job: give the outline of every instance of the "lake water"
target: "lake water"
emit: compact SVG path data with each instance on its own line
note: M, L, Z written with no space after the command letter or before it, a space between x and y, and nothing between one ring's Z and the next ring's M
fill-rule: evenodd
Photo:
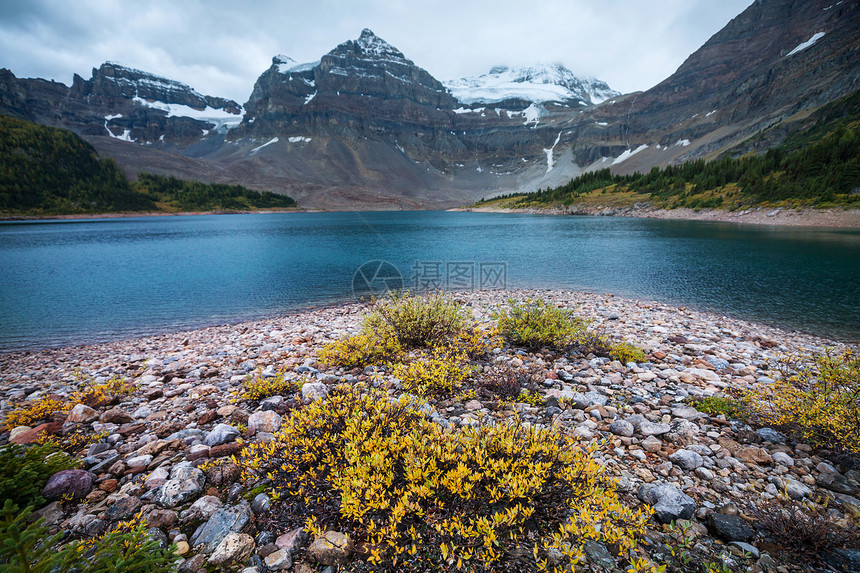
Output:
M127 218L66 221L8 222L0 224L0 351L95 342L262 317L310 306L353 299L353 284L364 287L381 265L374 263L355 273L366 262L380 260L389 262L370 286L379 287L384 277L399 272L406 286L482 287L581 289L670 302L852 341L860 341L860 231L780 227L644 219L433 212L378 213L296 213Z

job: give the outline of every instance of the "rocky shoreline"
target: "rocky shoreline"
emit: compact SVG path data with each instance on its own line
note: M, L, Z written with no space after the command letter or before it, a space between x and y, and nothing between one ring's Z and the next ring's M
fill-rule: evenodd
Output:
M502 213L518 213L555 215L609 216L708 221L785 226L801 226L860 229L860 209L825 209L803 208L753 208L737 211L730 211L719 209L699 209L679 208L670 210L646 206L633 206L629 207L572 205L564 208L532 208L514 209L478 206L451 210L458 211Z
M134 394L98 408L81 405L41 426L10 428L0 435L0 442L30 443L42 432L62 434L81 429L103 437L88 447L75 480L49 482L54 501L38 512L53 529L86 538L140 512L154 537L177 543L182 571L202 571L206 566L245 571L336 571L322 541L309 539L301 530L276 531L264 519L270 502L265 493L249 494L234 464L211 464L240 452L247 443L270 440L292 408L325 396L333 385L368 380L373 374L392 395L399 395L399 382L386 372L325 367L316 360L321 346L356 331L367 307L357 303L324 308L283 317L95 345L0 355L0 413L47 395L70 396L82 374L97 382L120 376L138 385ZM657 512L646 543L656 561L665 536L659 523L692 518L689 534L698 550L731 566L759 572L785 573L796 569L759 540L744 508L747 501L784 495L813 507L826 498L828 511L838 525L860 519L860 469L837 463L771 429L753 429L739 422L699 412L688 404L688 398L713 396L773 379L780 356L816 352L840 345L830 340L671 305L582 292L521 291L456 293L478 322L490 323L492 310L511 298L539 297L575 311L615 340L625 340L645 350L647 361L637 364L506 347L497 348L482 368L497 364L540 372L543 406L515 403L503 406L479 398L431 400L426 409L427 417L446 428L503 422L518 417L530 425L558 424L582 439L600 444L595 456L617 480L629 503L652 505ZM239 398L243 383L250 374L273 378L283 368L286 378L304 382L298 397L278 396L256 402ZM858 571L860 552L846 551L829 556L833 570ZM592 566L609 572L615 568L604 546L588 553ZM64 494L81 496L81 502L65 501Z

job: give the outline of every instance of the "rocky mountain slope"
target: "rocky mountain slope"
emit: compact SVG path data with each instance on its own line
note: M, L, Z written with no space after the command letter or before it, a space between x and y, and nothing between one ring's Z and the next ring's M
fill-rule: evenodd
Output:
M71 87L36 79L17 79L9 70L0 70L0 112L70 129L87 137L100 153L114 158L131 174L144 170L287 193L305 206L331 208L438 208L470 203L478 198L563 184L585 170L609 167L620 174L748 149L747 139L758 134L757 149L777 144L805 114L858 88L860 69L860 9L856 0L758 0L688 58L675 74L648 91L619 97L603 81L578 79L562 66L539 66L523 69L495 68L483 76L443 84L370 30L334 48L317 62L301 64L279 54L258 79L245 105L200 94L183 84L109 63L93 71L90 81L76 76Z

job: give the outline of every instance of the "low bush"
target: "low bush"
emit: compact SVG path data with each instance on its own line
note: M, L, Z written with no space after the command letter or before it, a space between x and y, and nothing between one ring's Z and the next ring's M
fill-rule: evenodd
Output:
M30 426L48 420L54 412L66 413L79 403L94 407L98 407L106 405L118 397L131 395L138 387L119 377L114 377L104 383L96 383L92 379L79 375L77 380L81 388L68 397L58 397L51 395L44 396L36 400L28 401L5 415L5 427L10 430L18 426Z
M429 351L424 351L415 359L405 363L397 363L392 370L392 374L401 381L403 390L422 397L449 395L461 387L463 383L471 376L473 369L465 360L465 356L450 348L436 348Z
M529 348L552 347L565 347L574 341L576 337L586 330L587 322L574 316L571 311L558 308L540 299L530 299L522 303L512 300L508 300L508 307L498 312L496 316L500 333L508 343Z
M452 346L472 360L487 359L495 348L501 347L503 342L495 329L486 329L476 325L472 325L464 328L456 335L453 341Z
M468 325L468 318L462 306L452 299L442 294L431 294L424 296L411 296L407 294L395 294L377 302L373 312L369 318L369 326L377 328L381 325L387 325L403 349L429 348L434 346L450 344Z
M527 390L522 390L518 396L516 397L514 401L522 403L526 403L535 406L540 406L544 405L545 401L543 395L538 392L531 392Z
M516 369L507 364L503 366L495 368L489 372L482 375L480 382L481 386L495 396L503 400L510 400L516 398L522 393L524 389L528 389L536 384L539 380L539 374L533 370L523 369Z
M176 546L162 548L158 540L149 537L145 526L139 515L127 522L122 522L114 529L94 539L73 542L60 548L62 532L50 538L42 520L31 523L29 519L32 512L32 506L19 512L17 506L7 500L0 512L0 570L11 573L156 573L176 570L177 557L172 553Z
M386 363L394 359L402 350L399 344L392 334L386 329L382 331L374 331L365 326L359 334L347 337L325 345L320 351L319 356L320 361L331 366L341 366L349 368L362 368L366 366Z
M687 400L687 403L699 411L714 416L722 414L729 419L744 419L746 416L742 401L733 398L712 396L710 397L692 398Z
M6 413L4 422L8 431L19 426L33 426L37 423L46 421L51 418L52 414L55 412L67 413L74 405L67 401L49 396L45 396L35 400L30 400L18 407Z
M242 399L259 401L277 395L292 394L298 391L298 385L292 381L285 380L285 372L279 372L276 376L267 378L258 373L253 377L249 376L243 383L243 390L240 396Z
M76 468L79 462L59 450L55 444L34 445L26 447L11 443L0 447L0 501L9 500L20 508L32 505L39 507L46 502L41 496L41 492L51 475L59 471Z
M796 366L797 362L784 361L782 365L783 377L772 383L757 385L743 396L743 404L752 422L758 425L776 427L815 446L855 454L860 453L860 356L848 349L841 352L828 351Z
M576 564L585 562L584 542L597 539L625 558L634 547L650 516L650 508L632 509L625 506L589 449L554 429L501 424L475 429L442 430L403 399L394 402L383 392L360 393L356 388L334 388L327 399L292 411L274 442L249 445L239 461L245 479L269 478L273 488L273 515L282 529L305 525L316 537L329 528L346 533L359 551L356 557L379 571L456 571L495 572L533 570L572 571ZM629 570L636 571L645 566L637 563Z
M627 342L619 342L611 345L609 352L609 357L624 364L631 362L638 363L645 362L645 354L643 350Z
M817 512L793 500L781 498L759 499L754 503L748 503L745 512L753 518L759 531L765 538L779 547L782 553L794 557L794 561L799 560L815 563L819 562L831 550L858 546L860 542L860 533L856 526L840 527L833 516L822 512Z

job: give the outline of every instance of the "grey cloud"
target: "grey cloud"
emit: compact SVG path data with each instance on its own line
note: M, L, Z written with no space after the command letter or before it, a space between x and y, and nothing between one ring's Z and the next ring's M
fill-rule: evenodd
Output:
M88 77L90 69L109 59L189 83L199 91L245 102L258 75L270 65L272 55L282 52L300 61L313 61L344 40L355 38L364 26L372 29L440 80L483 73L496 64L525 65L536 62L562 62L577 74L597 76L624 93L649 88L671 74L687 56L750 4L750 0L651 0L607 0L597 3L584 0L498 0L490 2L385 0L323 0L316 2L261 0L246 4L230 0L139 0L95 0L81 3L56 0L8 0L0 3L0 65L23 77L44 77L69 83L74 72Z

